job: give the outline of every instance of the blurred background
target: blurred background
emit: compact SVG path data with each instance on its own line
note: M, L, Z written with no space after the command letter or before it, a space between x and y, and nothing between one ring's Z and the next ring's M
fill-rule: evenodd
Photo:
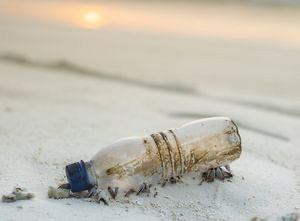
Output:
M295 107L300 93L299 85L300 81L300 0L244 0L170 1L129 1L67 0L63 1L31 0L22 1L12 0L0 0L0 62L46 68L66 69L77 74L95 75L115 81L122 81L126 84L131 84L189 92L194 91L216 97L233 99L238 96L250 101L263 99L262 103L267 99L274 104L279 103Z

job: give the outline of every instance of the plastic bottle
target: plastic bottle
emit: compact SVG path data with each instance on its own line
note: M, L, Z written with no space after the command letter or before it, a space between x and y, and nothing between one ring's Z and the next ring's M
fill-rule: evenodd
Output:
M66 173L70 188L72 192L77 192L90 189L95 186L101 189L106 189L109 187L117 187L124 190L132 189L136 188L145 182L150 183L160 182L175 177L180 177L187 173L196 172L203 173L209 169L227 165L232 161L238 158L241 153L241 141L238 129L231 119L226 117L215 117L193 121L177 128L156 133L146 136L140 136L125 138L118 141L102 149L88 162L81 161L66 166Z

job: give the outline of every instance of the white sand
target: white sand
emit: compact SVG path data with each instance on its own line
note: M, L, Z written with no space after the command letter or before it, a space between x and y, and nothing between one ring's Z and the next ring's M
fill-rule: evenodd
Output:
M228 42L224 40L209 40L202 38L189 38L105 29L98 31L83 31L50 24L15 20L8 17L0 28L0 51L2 56L0 60L0 195L9 193L16 184L26 188L37 196L33 200L16 202L11 204L0 203L0 220L139 220L250 220L253 216L265 217L300 211L300 141L299 64L300 49L259 43L239 42ZM232 182L216 182L199 186L200 178L185 177L185 183L158 187L158 197L131 196L128 203L113 202L108 207L75 199L55 200L47 198L48 186L55 186L63 181L65 165L80 160L88 160L103 146L125 136L148 134L155 131L178 126L193 119L218 115L228 115L238 122L242 138L243 152L241 157L231 165L235 175ZM56 70L50 65L62 59L85 67L81 71L75 65L68 68L60 64ZM16 56L8 58L8 52L24 56L25 60L21 65ZM126 77L131 80L104 78L112 74ZM103 73L102 77L91 74L90 69ZM190 85L194 87L194 92L185 88Z

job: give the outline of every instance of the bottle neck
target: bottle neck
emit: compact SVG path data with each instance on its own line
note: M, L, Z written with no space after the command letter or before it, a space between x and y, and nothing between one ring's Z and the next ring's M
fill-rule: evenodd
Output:
M88 161L90 162L85 162L85 166L87 173L87 174L89 181L90 185L94 186L97 185L96 171L95 170L93 161Z

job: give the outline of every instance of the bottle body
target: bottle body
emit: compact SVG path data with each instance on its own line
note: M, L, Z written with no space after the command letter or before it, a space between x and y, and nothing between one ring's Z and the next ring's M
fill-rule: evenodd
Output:
M132 137L120 140L98 152L92 159L98 186L105 189L109 186L117 186L122 189L133 188L143 182L156 182L162 179L166 180L172 177L182 176L183 174L191 172L204 172L209 169L226 165L240 156L241 150L241 142L236 125L228 118L210 118L210 119L194 121L179 128L164 131L141 137Z
M125 138L114 143L99 151L86 165L89 181L92 185L96 185L103 190L109 187L117 187L124 190L135 189L144 182L153 183L178 177L191 172L205 172L209 169L227 165L232 161L238 158L241 153L241 140L236 126L231 119L224 117L216 117L191 122L175 129L163 131L146 136Z

